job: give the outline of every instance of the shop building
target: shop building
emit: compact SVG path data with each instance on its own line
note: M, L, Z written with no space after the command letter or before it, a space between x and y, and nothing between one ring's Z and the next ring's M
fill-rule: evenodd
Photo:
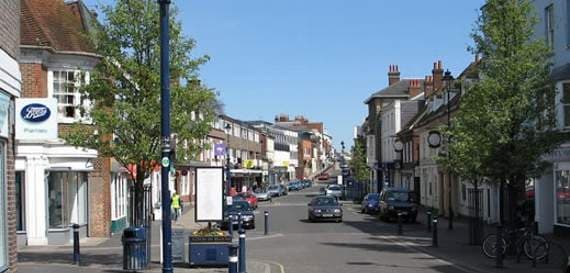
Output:
M14 167L14 132L13 128L14 107L15 99L21 96L22 79L18 61L20 54L19 50L20 10L20 1L0 0L0 38L0 84L0 272L17 272L17 241L16 230L20 217L15 206L19 205L15 201L18 194L15 178Z
M91 71L100 59L84 36L94 18L81 1L43 0L21 0L21 6L20 67L22 74L22 99L16 100L15 130L16 134L16 157L15 166L18 189L19 243L30 245L59 245L69 243L72 239L71 224L80 224L80 237L108 237L111 233L111 219L119 220L124 218L124 203L120 198L126 198L124 181L114 176L115 182L111 183L111 160L98 157L96 150L77 148L66 144L61 138L74 122L90 124L89 116L79 111L82 106L89 107L90 102L79 93L81 85L88 84ZM111 195L118 198L111 201Z

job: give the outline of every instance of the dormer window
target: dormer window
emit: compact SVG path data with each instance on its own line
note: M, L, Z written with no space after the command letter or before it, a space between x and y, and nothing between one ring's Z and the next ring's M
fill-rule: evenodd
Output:
M61 70L48 71L51 75L47 76L52 81L48 83L51 88L50 92L53 97L57 99L58 103L58 118L59 122L67 123L71 123L79 121L85 121L88 117L87 113L81 114L81 106L88 106L88 101L81 95L80 90L81 85L87 83L88 79L88 73L75 70Z

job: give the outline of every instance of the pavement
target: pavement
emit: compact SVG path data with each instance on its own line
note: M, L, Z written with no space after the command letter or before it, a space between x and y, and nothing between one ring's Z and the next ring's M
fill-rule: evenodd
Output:
M104 273L122 272L122 251L121 234L117 234L107 239L94 239L82 240L81 251L81 266L72 265L72 256L73 250L71 245L60 246L25 247L19 250L18 257L18 272L25 273L69 273L76 272L97 273L106 272ZM152 262L149 269L144 272L161 272L160 255L160 222L154 222L151 229L152 251ZM187 209L183 214L180 220L172 223L173 228L184 229L185 235L189 235L191 231L206 226L193 222L194 214L193 209ZM265 273L280 272L279 268L266 261L258 261L254 259L248 259L247 264L248 273ZM228 268L190 268L183 264L175 264L174 272L202 273L228 272ZM252 232L249 240L253 241L264 233ZM273 234L269 239L279 235ZM187 242L184 249L188 249ZM184 206L189 208L192 206ZM187 250L185 254L187 258Z

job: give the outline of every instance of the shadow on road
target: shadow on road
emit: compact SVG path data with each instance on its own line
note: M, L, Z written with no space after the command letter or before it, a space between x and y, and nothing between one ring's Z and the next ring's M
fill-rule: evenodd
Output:
M398 270L398 272L405 272L406 269L417 271L421 270L425 270L427 268L424 266L417 266L405 265L391 264L376 262L348 262L347 265L360 266L371 266L390 269L390 271ZM448 265L439 265L431 267L430 268L442 273L454 273L458 272L457 269L452 266Z
M18 253L18 261L24 263L47 264L72 264L72 253L50 253L28 252L23 253ZM108 267L122 267L122 255L116 254L90 254L88 255L81 255L81 265L84 266L98 265Z

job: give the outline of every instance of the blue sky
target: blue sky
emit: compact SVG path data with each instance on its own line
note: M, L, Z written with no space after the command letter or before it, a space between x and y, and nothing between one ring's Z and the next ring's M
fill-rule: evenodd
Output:
M470 35L479 8L485 0L458 1L454 0L409 0L405 1L371 0L349 1L344 0L172 0L178 6L185 33L197 41L195 55L208 54L212 60L201 68L200 76L206 84L218 90L227 114L242 120L261 119L272 121L276 114L304 115L311 120L322 121L334 138L337 148L342 140L351 145L353 128L365 118L367 110L363 102L370 94L386 86L388 65L398 64L403 77L423 77L431 72L433 62L439 60L456 75L473 60L473 56L466 50L471 43ZM88 5L93 6L101 0L85 0ZM102 0L108 4L113 0Z

